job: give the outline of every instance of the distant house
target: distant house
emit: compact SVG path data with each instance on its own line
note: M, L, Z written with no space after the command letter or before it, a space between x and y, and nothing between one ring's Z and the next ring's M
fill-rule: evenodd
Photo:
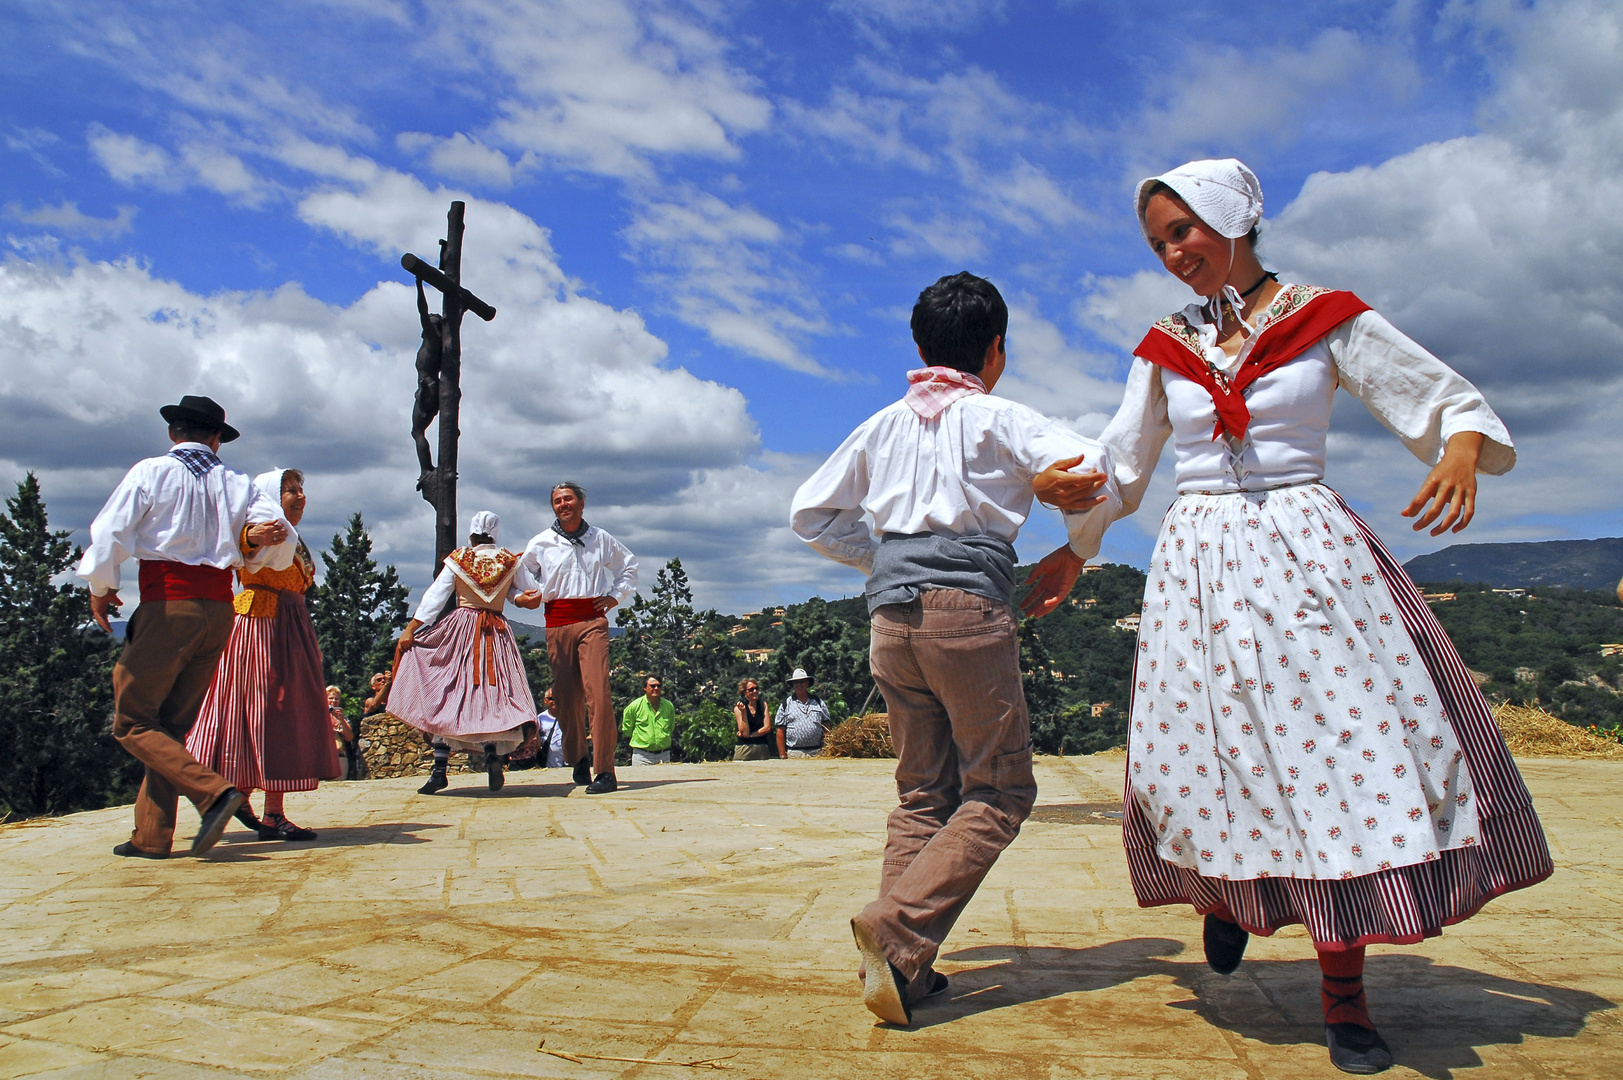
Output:
M1623 643L1613 643L1611 644L1601 644L1600 650L1602 657L1623 656Z
M1141 615L1131 615L1115 620L1115 627L1119 630L1136 633L1140 630Z
M775 650L768 648L758 648L742 650L742 654L748 662L756 664L763 664L767 662L773 654Z
M1495 588L1491 590L1494 594L1504 595L1514 599L1519 599L1526 598L1528 594L1526 589L1518 588Z
M736 624L728 629L729 636L736 636L746 632L747 627L741 624Z
M1083 571L1085 573L1091 573L1100 571L1103 567L1100 565L1090 563L1084 566Z
M1102 716L1106 710L1112 708L1112 703L1108 702L1098 702L1091 705L1090 709L1092 717L1097 718Z
M1437 593L1423 593L1422 595L1425 602L1429 604L1433 604L1452 601L1456 599L1456 594L1452 592L1443 593L1438 591Z

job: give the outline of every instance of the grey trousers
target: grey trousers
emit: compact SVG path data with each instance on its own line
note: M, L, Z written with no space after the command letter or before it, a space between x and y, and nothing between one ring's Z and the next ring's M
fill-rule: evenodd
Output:
M890 814L879 895L855 919L876 938L890 960L910 982L933 963L944 939L1004 848L1014 840L1036 799L1029 720L1020 676L1018 631L1012 609L1000 602L956 590L933 590L910 603L882 606L873 613L870 655L872 673L888 706L891 733L898 757L896 777L900 805Z

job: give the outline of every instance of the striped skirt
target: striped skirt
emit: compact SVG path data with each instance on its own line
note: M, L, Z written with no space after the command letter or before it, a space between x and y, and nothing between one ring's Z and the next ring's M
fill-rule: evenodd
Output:
M320 781L342 775L327 707L320 651L302 594L282 590L278 595L277 615L270 617L235 616L231 635L185 747L195 758L244 792L256 789L281 792L314 790Z
M459 606L444 618L414 634L415 644L399 655L389 696L390 713L453 748L477 749L494 742L498 753L509 753L523 743L522 725L535 722L537 714L517 644L502 614Z
M1540 882L1554 870L1536 813L1483 698L1445 633L1396 560L1337 494L1319 484L1254 495L1183 496L1168 510L1148 581L1134 685L1123 832L1132 883L1140 906L1186 903L1203 913L1226 912L1249 932L1267 935L1284 925L1303 923L1319 950L1419 941L1469 917L1495 896Z

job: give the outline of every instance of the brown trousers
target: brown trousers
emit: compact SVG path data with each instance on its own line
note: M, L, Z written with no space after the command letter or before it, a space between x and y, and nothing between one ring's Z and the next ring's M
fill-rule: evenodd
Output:
M210 686L219 657L229 639L234 615L231 603L209 599L142 603L128 622L124 648L113 670L115 705L113 734L122 747L145 766L145 776L135 803L135 826L131 839L134 846L146 852L168 853L172 846L179 795L185 795L201 812L230 786L224 778L200 764L185 748L184 742Z
M931 966L947 934L1004 848L1014 840L1036 799L1029 720L1021 681L1017 624L1009 606L959 590L930 590L911 603L882 606L871 615L871 673L888 707L891 733L898 757L896 776L900 804L889 818L879 898L865 907L856 919L874 936L890 960L910 982Z
M565 626L547 628L545 635L549 661L552 669L555 713L563 734L563 751L566 764L573 765L581 760L587 753L586 715L589 710L594 776L614 773L618 729L610 694L608 624L606 618L601 617Z

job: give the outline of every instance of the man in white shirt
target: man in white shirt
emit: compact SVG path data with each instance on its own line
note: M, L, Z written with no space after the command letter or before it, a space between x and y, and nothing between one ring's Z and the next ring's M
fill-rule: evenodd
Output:
M1033 477L1053 464L1094 469L1097 504L1120 502L1104 447L1020 404L988 395L1006 368L1007 307L991 282L965 273L942 278L919 295L911 325L925 368L909 372L907 396L865 421L793 497L792 529L818 552L868 572L872 675L886 703L898 760L899 807L889 817L879 896L851 921L864 967L864 1003L887 1023L910 1025L912 1004L946 990L946 979L931 967L944 939L1000 853L1016 837L1036 798L1029 721L1020 678L1018 626L1012 607L1015 536L1031 510ZM1073 561L1061 564L1048 588L1068 591L1085 559L1095 556L1108 515L1091 510L1065 515Z
M584 521L585 489L567 480L554 488L550 496L556 519L551 528L532 538L519 564L540 586L514 599L517 605L534 609L545 602L546 645L553 673L556 714L563 731L565 759L574 764L574 783L586 785L588 795L616 791L614 759L619 727L610 696L607 612L635 592L639 570L634 555L610 534ZM591 713L591 755L587 755L586 714Z
M91 525L90 541L76 573L89 583L93 618L109 631L108 612L117 607L122 563L131 556L139 560L140 605L128 622L124 648L114 668L114 736L146 769L135 807L135 828L130 840L114 848L117 855L162 859L171 851L179 794L187 795L203 818L191 852L200 855L214 845L245 796L185 750L184 740L196 717L232 628L232 569L238 567L285 569L292 563L297 541L278 504L256 490L248 476L226 468L216 454L222 442L234 441L240 433L226 423L224 409L208 397L188 396L160 410L174 445L169 454L140 461L130 470Z

